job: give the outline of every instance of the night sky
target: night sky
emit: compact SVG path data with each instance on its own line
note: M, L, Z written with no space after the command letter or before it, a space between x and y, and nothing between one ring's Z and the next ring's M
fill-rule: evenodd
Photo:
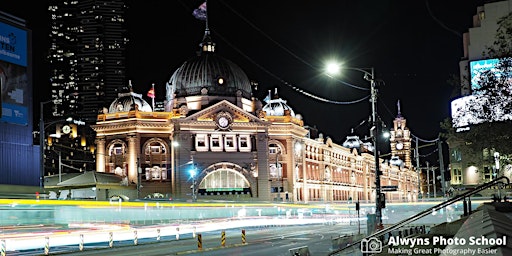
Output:
M472 17L483 1L465 0L446 0L416 1L407 0L313 1L270 1L208 0L209 24L216 47L217 53L239 65L251 79L260 82L255 96L263 100L269 89L277 88L280 96L285 99L295 112L302 115L306 125L317 127L321 133L339 143L343 142L350 130L369 118L371 111L369 99L353 104L335 104L321 102L292 89L289 84L330 101L347 102L357 101L370 93L355 89L329 78L323 73L324 63L329 59L336 59L344 62L347 66L361 68L373 67L377 78L385 83L379 87L378 113L387 126L391 128L393 119L397 114L397 102L400 101L402 115L407 119L409 128L414 135L426 140L435 139L440 131L439 123L450 115L450 102L454 88L447 82L453 74L458 76L458 63L463 55L462 34L472 27ZM175 70L187 60L195 55L204 33L205 23L193 17L191 12L204 1L195 0L159 1L155 0L131 0L127 18L130 40L128 58L128 79L132 80L136 92L145 94L155 82L157 101L165 98L165 85ZM48 78L45 61L48 45L47 1L13 0L4 0L0 10L27 20L28 28L33 30L34 56L34 102L49 99ZM362 72L349 71L340 79L368 89L370 84L362 78ZM368 134L368 126L362 125L354 131L362 137Z

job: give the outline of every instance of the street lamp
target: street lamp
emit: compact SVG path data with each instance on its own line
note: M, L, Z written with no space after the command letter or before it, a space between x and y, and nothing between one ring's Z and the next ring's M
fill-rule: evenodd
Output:
M196 177L195 179L196 173L196 169L194 165L193 165L189 172L190 176L193 179L191 188L192 190L192 201L195 202L197 201L196 186Z
M40 188L42 188L43 187L45 167L44 169L44 157L45 141L44 143L45 135L44 112L44 104L46 104L54 101L50 100L46 101L40 102L40 118L39 122L40 134L39 133L40 141L40 164L41 168L40 173Z
M495 173L494 171L492 179L495 179L497 176L500 170L500 156L499 152L494 152L495 166Z
M278 177L278 181L283 188L284 191L284 187L282 173L282 169L280 168L279 159L280 150L281 149L277 148L276 155L276 169ZM278 202L280 202L282 201L281 196L281 186L280 188L278 184L277 193L277 198Z
M371 119L372 121L371 135L373 139L374 149L375 173L376 202L376 226L378 229L382 228L382 202L381 185L380 178L381 174L380 169L380 162L379 157L378 142L379 126L377 120L377 94L376 83L374 73L374 68L363 68L343 67L339 64L334 62L327 63L326 71L329 76L334 76L340 73L341 69L355 70L363 73L365 80L370 82L371 92L371 99L372 107L371 105L372 115Z

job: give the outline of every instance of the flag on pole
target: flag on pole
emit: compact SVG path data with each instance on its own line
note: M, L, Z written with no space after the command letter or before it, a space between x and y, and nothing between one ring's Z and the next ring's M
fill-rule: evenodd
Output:
M151 98L155 98L155 95L154 88L152 88L148 91L147 96Z
M201 4L198 8L194 10L192 14L193 14L194 17L200 20L205 21L207 20L207 5L206 0L205 2Z

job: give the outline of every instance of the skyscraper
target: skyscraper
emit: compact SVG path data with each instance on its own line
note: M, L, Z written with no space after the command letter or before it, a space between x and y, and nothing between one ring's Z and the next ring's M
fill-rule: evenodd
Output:
M59 151L62 159L76 162L77 158L81 159L85 164L70 164L80 170L87 170L93 168L90 150L93 143L94 135L89 126L95 122L98 114L114 100L123 87L127 84L125 74L125 53L127 41L124 16L127 7L123 0L75 0L71 1L49 0L50 29L49 36L50 44L48 59L50 75L51 97L51 106L44 107L45 119L56 122L71 117L78 122L76 136L58 136L69 132L60 131L61 127L67 127L64 124L49 128L47 136L55 133L57 138L52 141L45 141L45 145L64 146ZM47 163L45 168L56 168L62 165L61 160L57 164L55 151L48 151L47 147L46 162L52 159L52 167ZM50 174L56 170L46 170ZM91 168L86 164L91 162ZM76 154L84 154L83 157Z
M63 116L70 113L88 121L94 120L105 105L112 101L126 84L125 71L125 52L127 40L124 19L126 6L123 0L106 1L98 0L59 1L52 0L49 7L51 19L50 24L51 28L49 37L51 42L48 58L51 66L51 80L53 107L53 116Z

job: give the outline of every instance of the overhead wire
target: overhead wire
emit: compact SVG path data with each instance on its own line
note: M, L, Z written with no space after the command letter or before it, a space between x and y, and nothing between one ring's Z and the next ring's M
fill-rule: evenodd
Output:
M329 99L319 96L293 85L271 72L267 69L256 62L227 40L220 32L209 29L215 32L215 34L227 44L244 57L259 68L270 76L287 86L296 91L314 99L324 102L333 104L342 105L346 105L353 104L369 99L370 95L364 97L356 100L350 101L337 101Z
M328 99L311 93L289 83L280 77L271 72L262 66L258 64L251 58L245 54L235 46L231 43L217 31L215 33L225 42L231 47L248 60L269 75L280 82L298 92L315 99L323 102L341 105L346 105L358 103L367 99L371 96L369 95L364 97L356 100L350 101L337 101ZM300 57L284 46L278 42L273 39L258 27L250 21L229 5L222 0L218 1L248 24L254 29L260 33L266 38L279 47L298 60L310 67L314 69L316 68L313 65ZM336 78L337 81L350 87L362 90L369 90L369 88L361 87Z

